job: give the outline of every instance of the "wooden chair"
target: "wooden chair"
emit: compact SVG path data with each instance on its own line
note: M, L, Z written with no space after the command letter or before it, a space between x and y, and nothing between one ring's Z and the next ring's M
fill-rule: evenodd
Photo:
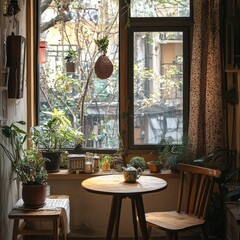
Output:
M146 213L146 219L150 236L152 228L158 228L162 230L166 231L167 239L171 239L178 240L178 232L183 231L188 229L200 227L203 233L204 239L208 239L208 236L205 224L207 217L208 209L214 185L214 179L221 176L221 171L197 166L184 164L179 164L178 168L180 171L180 183L178 197L177 207L176 211L160 212L154 212Z

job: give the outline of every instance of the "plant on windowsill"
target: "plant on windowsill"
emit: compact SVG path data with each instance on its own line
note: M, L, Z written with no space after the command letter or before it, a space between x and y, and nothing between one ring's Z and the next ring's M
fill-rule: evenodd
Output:
M65 62L66 61L65 65L66 69L66 72L73 73L75 72L75 68L76 68L75 64L77 60L77 51L71 49L67 51L67 54L64 58Z
M112 159L110 155L108 154L101 156L99 165L100 169L100 170L104 171L108 171L110 170L111 162Z
M165 169L169 169L174 173L178 172L177 167L178 163L189 163L187 164L193 163L193 155L191 149L191 145L187 136L183 136L181 142L181 144L177 145L173 145L172 143L172 139L167 139L169 140L163 139L161 140L159 145L160 147L160 158L164 163L164 167Z
M161 172L162 168L163 168L164 164L161 160L159 156L159 159L150 161L147 162L147 165L150 171L150 173L157 173Z
M17 175L14 179L22 182L22 195L23 201L25 206L33 208L37 208L43 206L45 202L46 196L46 181L48 175L44 167L45 159L42 158L35 143L31 137L27 139L27 133L19 127L25 125L25 121L17 121L8 126L8 125L0 126L2 139L5 142L0 142L0 146L5 154L5 156L11 161L12 171ZM23 147L29 143L30 147L28 148Z
M42 152L43 157L51 160L45 162L47 171L50 172L60 172L60 162L62 153L64 148L75 147L83 142L84 138L83 133L79 130L73 128L71 122L64 112L60 110L54 109L53 112L45 112L45 114L49 115L50 119L42 125L33 127L32 129L32 133L34 140L38 145L40 147L44 149Z
M146 168L147 170L147 164L144 158L140 156L134 156L134 158L133 156L129 162L129 166L130 165L136 168L136 169L141 168L143 172Z

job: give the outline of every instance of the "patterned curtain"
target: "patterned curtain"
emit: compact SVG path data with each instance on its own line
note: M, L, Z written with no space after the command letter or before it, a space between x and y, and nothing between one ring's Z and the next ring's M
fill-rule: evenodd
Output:
M224 148L224 128L225 124L223 100L223 77L220 30L221 24L220 25L221 0L194 0L194 18L193 41L190 88L189 131L189 136L195 157L200 157L209 153L218 148Z

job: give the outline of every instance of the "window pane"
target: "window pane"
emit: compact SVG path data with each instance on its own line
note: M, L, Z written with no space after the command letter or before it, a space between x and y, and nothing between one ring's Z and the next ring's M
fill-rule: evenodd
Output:
M158 144L162 139L171 140L172 143L180 143L183 132L183 32L135 32L134 35L134 144Z
M190 0L166 0L162 1L156 0L131 0L131 17L189 17L190 15Z
M40 76L39 89L40 103L39 124L41 124L46 120L43 111L50 111L54 108L63 110L69 117L76 128L80 128L84 133L85 137L85 147L110 148L118 148L118 143L119 123L118 118L119 114L118 93L119 78L118 69L119 62L118 57L118 48L119 44L118 31L119 27L118 18L118 3L113 0L108 0L100 1L96 0L90 1L85 0L63 1L53 1L45 8L42 0L40 24L40 42L39 57L40 65L39 72ZM114 70L112 75L107 79L99 79L95 74L94 67L95 63L102 53L99 52L95 40L102 38L107 35L109 41L108 50L106 54L114 65ZM69 50L73 51L76 55L75 64L75 68L68 70L65 58Z

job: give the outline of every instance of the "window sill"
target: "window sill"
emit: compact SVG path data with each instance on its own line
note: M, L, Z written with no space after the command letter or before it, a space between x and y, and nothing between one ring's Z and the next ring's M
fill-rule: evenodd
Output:
M92 173L92 174L81 173L77 174L73 173L69 173L68 170L60 170L60 172L56 173L49 173L48 175L48 179L51 180L58 180L56 179L63 180L84 180L91 177L96 176L104 175L117 174L123 174L118 172L113 171L105 172L100 171ZM162 172L158 173L150 173L149 170L144 170L143 175L148 176L146 175L153 176L165 179L174 178L179 178L179 173L173 173L169 170L163 170Z

